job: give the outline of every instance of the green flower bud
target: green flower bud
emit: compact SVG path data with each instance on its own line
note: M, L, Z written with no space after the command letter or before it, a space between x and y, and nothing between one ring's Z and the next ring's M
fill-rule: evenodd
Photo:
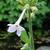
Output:
M24 8L29 9L29 4L26 4L24 7Z
M23 50L28 47L28 43L24 44L24 46L20 49Z
M34 7L31 7L32 12L34 12L38 11L38 8L36 6L32 6Z

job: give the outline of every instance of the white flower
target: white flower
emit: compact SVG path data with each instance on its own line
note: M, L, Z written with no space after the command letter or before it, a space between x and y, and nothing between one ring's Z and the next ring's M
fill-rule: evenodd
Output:
M26 31L25 30L22 26L13 24L8 24L9 27L7 31L11 33L16 31L16 33L19 37L20 36L22 31Z
M20 36L22 31L26 31L25 30L21 25L20 27L20 23L26 10L26 7L22 12L19 18L16 22L15 24L8 24L9 27L7 31L11 33L16 31L16 33L19 37Z

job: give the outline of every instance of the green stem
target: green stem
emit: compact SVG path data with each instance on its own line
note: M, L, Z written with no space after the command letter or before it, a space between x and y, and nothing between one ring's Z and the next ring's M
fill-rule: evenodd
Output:
M35 50L34 43L33 35L32 28L32 20L30 14L30 9L28 10L29 16L29 21L28 19L29 25L29 27L30 39L31 50Z

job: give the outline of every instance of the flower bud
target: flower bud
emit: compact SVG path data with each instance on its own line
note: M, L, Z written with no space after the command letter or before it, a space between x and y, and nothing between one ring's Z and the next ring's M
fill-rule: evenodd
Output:
M27 43L20 49L23 50L27 47L28 47L28 43Z
M34 7L31 7L31 9L33 12L38 11L38 8L36 6L32 6Z
M31 17L35 17L35 14L33 13L31 13Z
M29 9L29 4L26 4L24 7L24 8Z

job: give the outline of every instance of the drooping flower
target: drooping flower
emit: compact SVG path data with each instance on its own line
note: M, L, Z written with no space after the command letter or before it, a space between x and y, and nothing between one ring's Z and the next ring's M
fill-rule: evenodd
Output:
M19 18L16 22L15 24L10 24L6 25L9 26L9 27L7 31L11 33L15 32L16 30L16 34L19 36L20 36L22 31L26 31L25 30L21 25L20 27L20 23L23 17L26 10L26 7L22 12Z
M7 31L11 33L16 31L16 33L19 37L20 36L22 31L25 31L25 29L21 26L20 25L8 24L9 27Z

